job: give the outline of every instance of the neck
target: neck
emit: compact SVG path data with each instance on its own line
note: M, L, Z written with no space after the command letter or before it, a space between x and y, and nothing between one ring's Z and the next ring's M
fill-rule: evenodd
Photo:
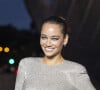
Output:
M48 65L55 65L63 63L64 58L60 55L61 56L49 57L45 57L47 56L43 57L42 61L44 61L42 62Z

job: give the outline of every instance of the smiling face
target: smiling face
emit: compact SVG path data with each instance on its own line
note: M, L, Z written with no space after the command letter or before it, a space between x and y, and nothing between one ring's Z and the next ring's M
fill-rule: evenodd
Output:
M58 56L56 55L61 55L61 52L64 44L67 44L67 39L69 38L65 37L64 37L63 33L61 31L62 27L58 24L46 23L44 24L43 24L41 32L40 40L40 44L43 51L45 55L45 56L49 57Z

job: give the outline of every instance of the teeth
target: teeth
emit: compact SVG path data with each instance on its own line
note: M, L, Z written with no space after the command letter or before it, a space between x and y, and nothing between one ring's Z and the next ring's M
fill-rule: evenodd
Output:
M47 52L48 51L52 51L54 49L49 48L45 48Z

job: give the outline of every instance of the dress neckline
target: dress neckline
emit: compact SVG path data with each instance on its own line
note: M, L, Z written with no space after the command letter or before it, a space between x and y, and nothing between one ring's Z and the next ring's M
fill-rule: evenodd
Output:
M39 63L42 65L49 67L58 67L64 65L65 62L65 58L61 64L51 65L50 65L43 63L42 58L43 57L39 57Z

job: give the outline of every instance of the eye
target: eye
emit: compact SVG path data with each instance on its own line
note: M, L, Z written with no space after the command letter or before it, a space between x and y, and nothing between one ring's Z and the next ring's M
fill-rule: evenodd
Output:
M44 40L48 38L45 36L41 36L42 37L40 38Z
M56 37L55 37L51 39L55 41L58 40L60 39Z

